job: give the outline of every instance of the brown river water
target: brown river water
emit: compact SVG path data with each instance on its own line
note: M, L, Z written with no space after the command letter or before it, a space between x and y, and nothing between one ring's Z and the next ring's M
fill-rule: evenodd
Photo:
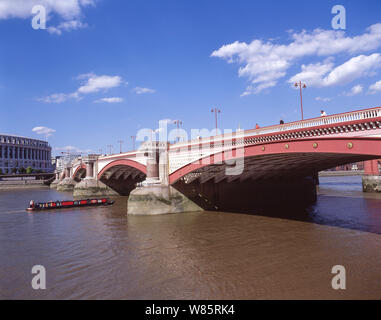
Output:
M271 212L265 215L212 212L203 212L150 216L127 216L127 197L118 197L113 207L69 209L29 214L24 210L30 200L43 201L73 198L70 193L61 193L48 189L0 191L0 299L370 299L381 299L381 194L364 195L361 191L361 177L326 177L320 179L318 204L300 212ZM43 265L46 269L46 290L34 290L31 285L32 276L31 270L34 265ZM334 265L343 265L346 270L346 290L334 290L331 286L332 275L331 270Z

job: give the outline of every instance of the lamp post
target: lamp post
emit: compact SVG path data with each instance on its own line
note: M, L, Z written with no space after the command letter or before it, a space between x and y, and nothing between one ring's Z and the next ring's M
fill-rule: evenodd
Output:
M218 127L218 123L217 114L222 112L221 111L221 110L218 109L218 108L214 108L210 111L213 113L214 111L215 117L215 121L216 131L216 135L217 133Z
M122 153L122 145L124 141L123 140L119 140L117 141L120 145L120 153Z
M131 138L133 142L133 150L135 150L135 144L136 136L134 135L132 135Z
M300 88L300 94L301 106L301 110L302 120L304 120L303 110L302 93L302 89L305 89L307 87L305 83L302 83L300 80L299 82L295 82L294 86Z
M182 125L183 124L181 120L174 120L173 123L177 125L177 135L176 140L179 141L179 129Z
M112 154L111 150L113 147L113 145L107 145L107 146L109 149L109 154Z

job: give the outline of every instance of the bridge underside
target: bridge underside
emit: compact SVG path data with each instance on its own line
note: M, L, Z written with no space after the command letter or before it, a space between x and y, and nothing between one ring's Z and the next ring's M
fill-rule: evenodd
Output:
M222 163L204 166L194 170L176 181L173 186L201 207L208 210L242 212L265 211L269 209L299 206L305 207L312 204L316 201L316 193L317 173L335 166L377 158L374 156L350 154L320 153L291 153L287 154L273 154L249 157L244 159L243 170L238 170L236 175L227 175L225 170L234 168Z
M145 173L142 172L136 168L124 165L117 165L108 169L103 173L99 179L102 182L115 191L121 195L127 196L135 187L137 183L143 181L146 177Z
M82 179L86 177L86 169L84 168L80 168L80 170L79 168L75 174L74 174L73 178L76 182L80 182L81 180Z
M322 153L292 153L288 154L273 154L246 158L242 161L243 171L239 170L239 160L233 167L223 163L216 163L204 166L185 175L181 179L187 183L198 180L201 184L211 180L215 183L226 182L231 182L237 180L244 181L248 179L253 180L264 180L300 178L316 174L317 172L341 165L362 161L376 159L380 156L348 154ZM233 171L234 166L236 166L238 174L226 175L226 169Z

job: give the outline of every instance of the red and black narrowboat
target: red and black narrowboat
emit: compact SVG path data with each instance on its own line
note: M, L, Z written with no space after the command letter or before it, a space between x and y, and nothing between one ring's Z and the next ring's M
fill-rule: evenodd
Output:
M35 203L32 199L30 202L29 207L25 210L29 211L33 211L57 209L77 207L100 206L106 206L111 205L115 202L106 198L102 198L100 199L95 199L73 200L68 200L51 202L39 203Z

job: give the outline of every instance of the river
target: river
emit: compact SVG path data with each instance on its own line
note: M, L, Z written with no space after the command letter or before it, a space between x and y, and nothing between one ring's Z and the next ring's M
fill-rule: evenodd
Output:
M361 176L349 177L321 177L318 200L315 205L301 212L272 212L265 215L212 212L201 212L152 216L127 216L127 197L117 197L115 205L111 207L69 209L30 214L24 210L30 199L41 201L72 199L72 193L61 193L48 189L0 191L0 299L370 299L381 299L381 194L363 194L361 190ZM343 265L346 271L346 290L335 290L331 288L332 270L333 265ZM32 276L31 270L34 265L43 265L46 270L46 290L34 290L31 285Z

